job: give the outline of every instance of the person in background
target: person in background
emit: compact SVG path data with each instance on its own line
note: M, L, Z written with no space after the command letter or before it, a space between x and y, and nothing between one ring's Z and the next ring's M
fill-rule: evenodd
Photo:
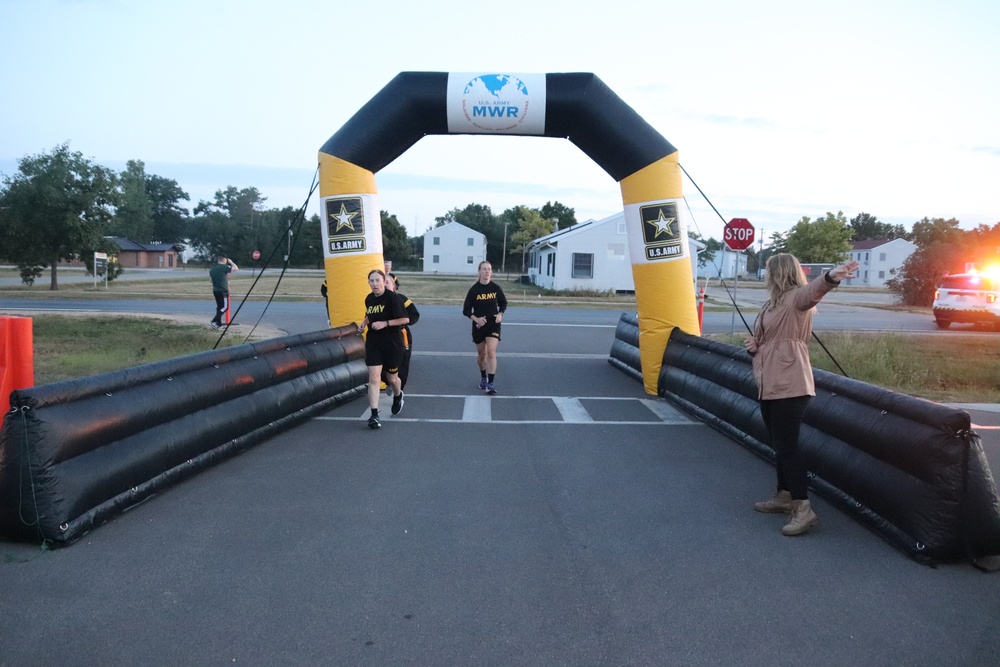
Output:
M410 325L416 324L420 316L419 312L412 300L398 292L399 280L394 274L388 274L386 278L386 289L397 293L403 302L409 322L402 327L403 343L404 348L402 360L398 372L401 390L405 389L407 381L413 341ZM383 368L381 379L383 383L387 383L387 372Z
M371 292L365 299L366 316L358 327L358 333L363 334L368 329L365 361L369 371L368 394L371 413L368 423L370 429L382 428L378 410L382 369L387 369L387 385L391 388L393 396L391 411L394 415L400 412L404 403L403 394L398 375L403 352L402 337L402 327L410 322L402 300L395 292L386 289L386 275L380 270L376 269L367 274Z
M799 446L799 435L803 416L810 400L815 394L814 380L808 347L815 305L844 279L852 278L860 263L852 261L830 270L808 283L799 261L791 254L781 253L769 258L766 265L765 286L769 297L756 319L752 337L746 338L746 349L753 358L753 372L757 384L761 415L776 453L777 489L774 498L756 503L753 508L758 512L790 514L789 522L781 529L785 536L795 536L805 533L819 521L810 504L807 493L807 471L804 458Z
M477 361L481 376L479 388L491 395L496 394L494 382L497 367L496 350L500 341L501 325L507 302L503 290L496 284L491 281L492 267L490 262L482 261L478 268L478 281L469 289L463 305L463 315L472 320L472 338L477 349L478 357Z
M328 320L328 325L330 325L329 315L328 294L328 284L325 278L321 285L320 292L324 299L325 312L326 312Z
M229 274L233 271L238 271L239 267L223 253L219 253L216 257L216 262L210 267L209 272L216 305L216 312L210 324L213 329L218 330L222 325L222 317L227 312L229 305Z

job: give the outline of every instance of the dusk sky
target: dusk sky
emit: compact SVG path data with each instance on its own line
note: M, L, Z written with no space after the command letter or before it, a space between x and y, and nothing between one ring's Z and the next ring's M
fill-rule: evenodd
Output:
M679 150L680 162L725 218L745 217L766 234L787 230L802 217L842 211L849 219L862 211L907 228L924 216L960 219L963 228L1000 223L1000 89L998 85L1000 2L977 1L699 2L646 1L497 3L307 0L221 2L213 0L0 0L0 173L14 174L18 158L50 150L63 142L96 162L121 171L128 159L144 160L147 173L173 178L191 195L188 209L227 186L259 188L271 207L300 206L308 194L320 146L400 71L539 73L593 72ZM619 185L568 140L532 137L436 136L424 139L377 174L380 208L396 215L411 235L421 234L447 211L474 203L489 205L496 214L519 203L537 207L555 200L575 209L578 221L605 217L622 210ZM694 217L693 231L720 239L722 222L688 180L683 187ZM317 194L308 213L318 212Z

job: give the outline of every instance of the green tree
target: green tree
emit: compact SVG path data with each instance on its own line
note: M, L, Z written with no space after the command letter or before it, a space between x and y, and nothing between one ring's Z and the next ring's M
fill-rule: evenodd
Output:
M23 280L30 285L45 267L50 267L50 290L58 290L57 269L59 260L68 260L89 254L100 246L114 206L118 204L117 179L114 172L83 157L81 153L70 151L68 142L54 148L51 152L25 157L19 160L19 172L12 176L5 176L0 191L0 244L7 258L18 266Z
M769 238L768 248L765 252L770 251L768 257L775 254L788 252L787 247L787 240L789 232L773 232ZM766 258L761 257L766 261Z
M704 267L713 262L717 252L723 248L723 243L711 237L705 241L697 232L689 232L689 237L704 243L706 247L698 254L698 267Z
M189 201L190 197L185 191L181 189L176 181L156 175L146 174L145 187L148 198L151 204L151 214L153 223L152 240L164 242L175 242L183 240L187 236L188 210L180 205L180 201Z
M408 239L406 229L398 220L395 214L390 214L386 211L380 211L381 225L383 244L383 257L387 260L391 260L396 267L409 266L412 262L412 247Z
M504 232L503 224L497 216L493 214L489 206L477 204L470 204L462 209L454 209L443 216L436 218L436 226L440 226L449 222L457 222L485 235L486 239L486 259L492 263L495 268L502 264Z
M229 185L226 189L216 191L214 202L199 201L189 225L189 237L201 260L209 260L217 252L225 252L238 261L245 261L255 248L270 247L279 242L287 242L287 226L281 227L281 215L262 216L263 204L266 200L254 186L241 189Z
M526 206L519 206L505 211L505 215L509 213L514 219L515 230L510 235L510 242L508 246L511 255L516 256L520 255L522 265L521 270L522 274L525 269L524 265L525 251L528 244L537 239L553 232L553 223L550 219L543 217L540 211Z
M302 221L297 242L293 248L290 262L296 266L305 266L317 268L323 268L324 259L321 232L321 220L318 214L313 214L312 216Z
M971 252L968 261L974 262L979 269L1000 268L1000 223L996 223L992 228L982 223L966 234L967 246Z
M842 212L835 214L829 212L823 217L811 222L809 217L803 217L788 233L786 240L787 252L794 254L802 263L819 263L823 262L838 263L847 257L851 249L850 241L852 230Z
M852 241L876 240L902 238L907 239L909 235L903 226L880 222L875 216L862 212L850 220L850 226L853 231Z
M934 292L944 275L959 272L966 255L963 245L943 242L934 240L925 246L919 246L915 252L910 255L896 274L887 281L887 287L899 295L901 304L924 307L932 306Z
M442 216L435 218L436 222L435 227L441 226L450 222L457 222L477 231L485 234L487 230L495 223L496 217L492 212L489 206L471 203L462 209L455 208L448 212Z
M900 296L900 300L904 305L929 306L933 303L933 293L945 274L964 272L966 263L976 260L978 248L976 244L985 237L960 230L958 219L925 218L913 224L912 239L918 249L906 260L896 275L887 281L887 286Z
M548 202L538 210L542 218L553 221L558 221L558 229L564 229L576 224L575 210L557 202Z
M140 243L147 243L152 240L154 227L152 212L152 204L148 196L146 186L146 176L143 162L138 160L128 160L126 169L119 174L120 194L120 201L108 231L112 235L125 237Z
M946 220L942 218L929 219L925 217L913 224L911 239L918 247L928 247L936 242L946 243L961 243L964 233L959 227L959 221L953 218Z

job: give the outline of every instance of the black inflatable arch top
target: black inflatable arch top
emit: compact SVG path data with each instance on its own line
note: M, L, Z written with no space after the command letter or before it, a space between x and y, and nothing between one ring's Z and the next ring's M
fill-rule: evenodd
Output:
M677 150L593 73L547 73L546 78L546 116L544 137L569 139L617 182ZM404 72L399 74L365 105L334 135L321 148L322 153L335 156L374 173L384 168L426 135L449 135L446 110L448 72Z

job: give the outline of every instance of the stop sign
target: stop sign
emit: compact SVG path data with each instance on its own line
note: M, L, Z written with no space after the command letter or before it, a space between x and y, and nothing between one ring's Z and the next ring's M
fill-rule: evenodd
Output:
M737 250L745 250L753 244L755 236L755 230L752 224L747 219L741 218L733 218L725 227L723 237L726 244L730 249Z
M257 260L258 259L260 258L260 253L258 250L254 250L252 254L253 259Z

